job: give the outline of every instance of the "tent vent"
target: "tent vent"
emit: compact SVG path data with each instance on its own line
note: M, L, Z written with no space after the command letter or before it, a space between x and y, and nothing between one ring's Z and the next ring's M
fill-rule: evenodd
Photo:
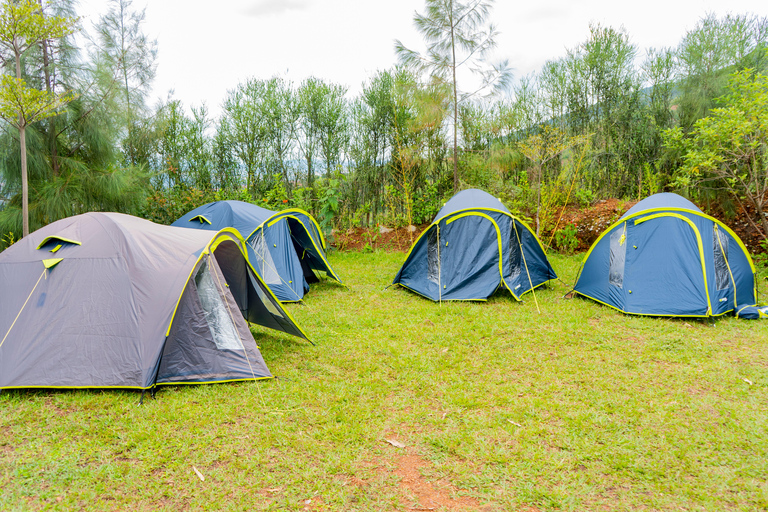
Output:
M189 219L189 222L198 221L202 224L208 223L206 224L212 225L212 223L209 219L202 215L198 215Z

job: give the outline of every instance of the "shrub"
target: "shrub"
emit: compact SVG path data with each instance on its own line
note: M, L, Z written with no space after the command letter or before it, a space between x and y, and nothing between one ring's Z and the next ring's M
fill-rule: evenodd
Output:
M571 223L556 231L554 235L555 247L562 252L569 254L573 252L577 248L579 243L577 237L577 229L575 225Z

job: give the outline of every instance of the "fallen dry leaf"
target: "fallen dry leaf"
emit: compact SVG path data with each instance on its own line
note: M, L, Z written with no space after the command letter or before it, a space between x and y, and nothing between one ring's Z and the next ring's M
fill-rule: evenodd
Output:
M194 466L192 467L195 473L201 481L205 481L205 478L201 472Z

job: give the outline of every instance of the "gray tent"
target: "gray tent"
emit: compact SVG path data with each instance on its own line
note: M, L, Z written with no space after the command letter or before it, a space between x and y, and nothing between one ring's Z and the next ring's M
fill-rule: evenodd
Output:
M185 384L268 378L272 377L244 320L307 338L248 263L244 239L234 230L202 231L164 226L126 215L111 213L89 213L57 221L27 236L0 254L0 388L62 387L67 388L112 387L146 389L162 384Z

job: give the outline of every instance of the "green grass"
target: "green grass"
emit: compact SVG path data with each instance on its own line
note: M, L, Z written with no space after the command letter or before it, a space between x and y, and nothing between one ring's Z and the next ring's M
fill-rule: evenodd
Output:
M139 408L137 393L117 391L7 391L0 393L0 510L306 510L403 510L421 505L397 474L406 453L420 458L423 482L441 482L449 495L469 500L482 510L768 510L768 323L725 318L714 322L631 317L586 300L561 298L569 289L560 281L536 294L542 313L538 313L530 293L522 304L501 293L485 303L434 303L399 288L385 289L402 261L402 253L371 253L334 253L330 259L351 290L326 282L314 285L304 304L289 305L291 312L317 345L253 328L265 359L278 379L262 382L164 388ZM571 284L579 258L553 255L553 264L565 282ZM399 439L407 448L392 447L384 439ZM206 477L203 482L194 474L193 465Z

